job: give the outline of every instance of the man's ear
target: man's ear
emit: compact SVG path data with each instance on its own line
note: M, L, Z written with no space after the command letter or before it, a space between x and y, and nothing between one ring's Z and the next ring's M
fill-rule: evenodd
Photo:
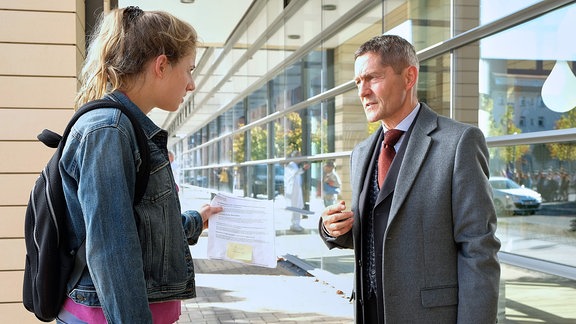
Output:
M166 55L162 54L163 55L160 55L154 60L153 67L154 74L159 78L163 78L167 67L169 63L168 59Z
M406 68L405 72L405 76L406 86L409 88L414 88L416 85L418 78L418 70L416 66L410 66Z

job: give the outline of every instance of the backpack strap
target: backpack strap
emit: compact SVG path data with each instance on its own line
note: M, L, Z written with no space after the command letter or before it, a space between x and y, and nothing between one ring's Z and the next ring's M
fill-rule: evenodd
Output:
M146 190L148 179L150 173L149 154L149 147L147 141L147 137L137 119L125 106L118 102L107 99L98 99L87 103L80 107L71 118L62 136L59 139L59 135L48 130L44 130L37 138L50 147L58 137L60 155L67 138L73 126L80 116L89 111L101 108L114 108L118 109L129 118L133 126L136 136L137 141L141 154L142 163L137 173L134 202L134 206L140 202ZM84 240L76 252L75 262L73 270L68 281L68 292L78 283L86 265L86 241Z

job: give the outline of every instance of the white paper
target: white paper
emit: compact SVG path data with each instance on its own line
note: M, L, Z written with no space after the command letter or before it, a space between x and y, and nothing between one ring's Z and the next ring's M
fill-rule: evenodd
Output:
M237 197L229 194L219 193L211 200L211 206L223 206L223 211L209 218L208 241L208 258L226 260L271 268L275 268L277 264L277 257L275 251L275 232L274 225L273 204L272 200L260 200L251 198Z

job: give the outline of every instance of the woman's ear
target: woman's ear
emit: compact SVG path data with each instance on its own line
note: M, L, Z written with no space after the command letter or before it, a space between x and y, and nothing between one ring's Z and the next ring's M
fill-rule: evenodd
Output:
M153 66L154 75L161 79L165 76L166 69L169 63L168 59L166 55L162 54L157 57L154 61Z

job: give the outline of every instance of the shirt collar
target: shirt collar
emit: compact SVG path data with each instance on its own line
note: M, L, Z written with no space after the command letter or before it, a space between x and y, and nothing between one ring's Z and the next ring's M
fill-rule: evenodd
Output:
M408 116L407 116L397 125L395 129L401 130L405 132L409 129L416 117L418 113L421 106L419 102L415 107ZM383 125L385 132L389 130L384 126Z

